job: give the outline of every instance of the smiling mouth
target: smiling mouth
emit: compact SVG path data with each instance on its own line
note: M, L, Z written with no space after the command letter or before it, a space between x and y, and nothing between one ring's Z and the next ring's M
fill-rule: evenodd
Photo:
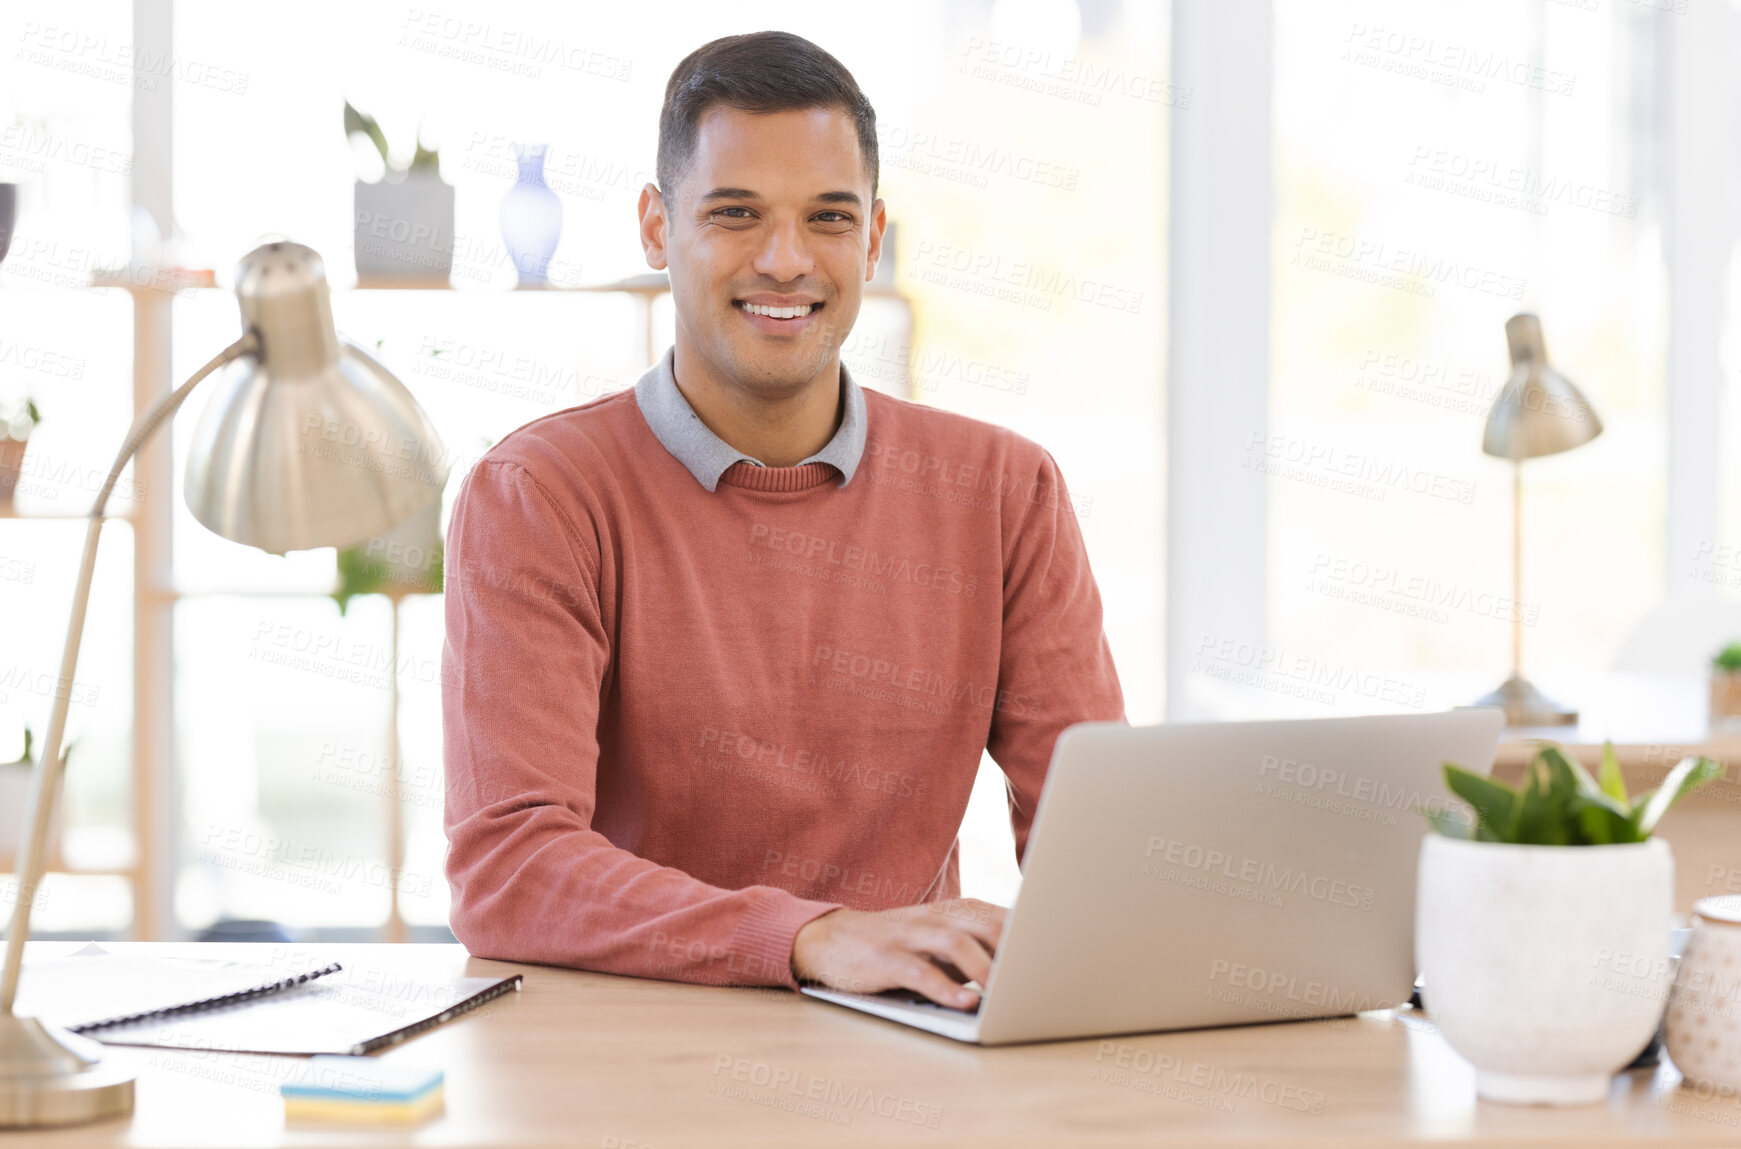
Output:
M791 321L804 318L822 309L825 304L818 302L788 307L777 307L746 303L741 300L733 300L733 306L750 314L785 321Z

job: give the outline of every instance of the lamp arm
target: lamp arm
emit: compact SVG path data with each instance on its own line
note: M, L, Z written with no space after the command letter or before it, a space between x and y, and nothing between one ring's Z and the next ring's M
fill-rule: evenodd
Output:
M35 891L42 878L48 823L62 776L61 746L106 503L125 465L165 420L177 410L193 388L221 366L259 350L259 339L251 330L202 367L177 389L163 396L137 418L99 492L91 512L73 602L72 613L43 748L33 768L30 822L0 977L0 1016L12 1015Z

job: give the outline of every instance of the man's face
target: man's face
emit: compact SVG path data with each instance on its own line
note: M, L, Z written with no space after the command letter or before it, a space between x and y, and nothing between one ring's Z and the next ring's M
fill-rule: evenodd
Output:
M669 269L677 321L686 352L702 359L716 379L773 399L795 392L829 370L857 316L865 282L874 274L886 221L882 200L871 201L869 179L851 119L840 109L818 108L758 114L718 105L703 115L692 165L662 197L643 190L641 231L649 266Z

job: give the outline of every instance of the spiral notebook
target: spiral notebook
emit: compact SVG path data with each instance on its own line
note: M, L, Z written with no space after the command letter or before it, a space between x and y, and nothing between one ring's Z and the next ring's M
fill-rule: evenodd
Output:
M293 970L213 959L124 955L89 946L69 957L27 963L21 977L18 1013L37 1016L107 1044L290 1055L365 1054L398 1043L520 988L521 976L430 981L388 976L381 971L348 971L339 963Z
M24 963L15 1012L27 1016L39 1016L73 1032L92 1034L103 1027L163 1018L257 999L341 971L340 963L286 969L265 965L202 958L142 956L112 952L93 942L65 957Z

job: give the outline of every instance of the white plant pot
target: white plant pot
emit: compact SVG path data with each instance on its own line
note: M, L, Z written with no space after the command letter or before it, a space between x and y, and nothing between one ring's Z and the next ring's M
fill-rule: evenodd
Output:
M16 865L26 837L30 812L32 769L26 762L0 763L0 810L5 812L0 818L0 865ZM57 800L50 814L46 856L51 860L60 858L63 795L57 795Z
M1416 946L1426 1008L1445 1040L1474 1066L1481 1098L1516 1104L1573 1105L1606 1098L1611 1079L1650 1042L1662 1013L1673 900L1673 860L1668 844L1657 839L1629 845L1574 847L1523 846L1464 841L1429 833L1423 840L1418 882Z
M359 279L423 279L447 282L451 273L455 243L455 189L443 182L437 173L420 168L399 179L368 183L357 181L354 192L354 256Z

